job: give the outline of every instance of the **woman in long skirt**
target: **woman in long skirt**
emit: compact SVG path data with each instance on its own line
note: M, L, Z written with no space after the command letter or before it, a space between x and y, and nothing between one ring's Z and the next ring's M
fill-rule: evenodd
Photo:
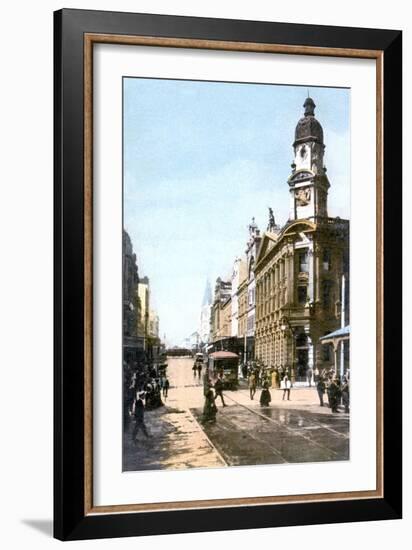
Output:
M269 406L269 405L271 401L271 395L269 389L269 385L267 381L265 381L263 385L263 387L260 398L260 405L263 406Z

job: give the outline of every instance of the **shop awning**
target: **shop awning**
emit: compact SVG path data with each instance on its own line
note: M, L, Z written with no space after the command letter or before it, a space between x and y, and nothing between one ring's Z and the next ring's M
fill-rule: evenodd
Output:
M319 341L323 344L337 343L344 340L349 340L350 338L350 325L348 325L344 327L336 330L320 338Z

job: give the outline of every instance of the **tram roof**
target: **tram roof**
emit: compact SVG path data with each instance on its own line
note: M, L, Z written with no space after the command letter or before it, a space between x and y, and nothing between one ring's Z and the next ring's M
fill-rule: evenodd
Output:
M239 356L235 353L227 351L218 351L210 354L209 357L216 359L234 358L238 358Z

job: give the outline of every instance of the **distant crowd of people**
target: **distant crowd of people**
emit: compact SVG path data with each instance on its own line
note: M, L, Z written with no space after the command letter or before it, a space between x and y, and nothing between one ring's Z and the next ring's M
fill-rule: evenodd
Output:
M248 381L248 386L251 400L254 400L257 389L261 388L261 392L259 401L262 406L268 406L271 401L270 389L283 389L282 400L291 400L292 379L288 368L282 366L269 368L257 361L250 361L240 366L242 377ZM324 396L326 393L328 399L327 404L334 413L338 412L338 406L341 402L345 412L349 413L350 395L349 383L350 381L350 372L348 369L342 378L336 374L334 367L331 367L320 372L318 368L313 369L308 369L307 379L308 387L315 386L319 397L319 402L320 406L325 406Z
M349 413L350 397L350 372L348 369L342 378L341 378L336 374L334 368L325 369L320 372L316 368L314 372L314 379L318 394L320 403L320 406L324 407L324 395L326 394L328 398L328 405L334 413L338 413L338 406L342 401L345 413Z
M144 416L145 410L152 410L164 405L162 398L167 399L170 386L169 380L166 374L167 365L164 363L156 364L149 362L125 361L123 366L124 368L123 385L124 391L124 421L126 426L133 418L135 422L132 438L135 443L138 431L142 431L146 437L150 437L144 421Z
M201 362L196 360L192 368L193 374L194 377L198 376L198 378L201 378L202 370L203 366Z

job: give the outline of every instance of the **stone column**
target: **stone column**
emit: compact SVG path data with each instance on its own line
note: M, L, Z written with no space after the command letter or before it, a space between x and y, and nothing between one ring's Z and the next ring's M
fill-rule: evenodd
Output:
M339 344L333 343L334 360L334 364L335 374L337 377L338 373L338 356Z
M311 243L311 244L308 251L309 267L309 299L311 303L314 299L314 258L313 243Z
M293 304L294 302L294 255L293 251L290 251L288 255L288 279L287 283L288 287L288 297L287 299L289 304Z
M320 302L320 254L319 245L315 243L314 247L315 267L315 277L314 282L315 296L315 300L316 302Z

